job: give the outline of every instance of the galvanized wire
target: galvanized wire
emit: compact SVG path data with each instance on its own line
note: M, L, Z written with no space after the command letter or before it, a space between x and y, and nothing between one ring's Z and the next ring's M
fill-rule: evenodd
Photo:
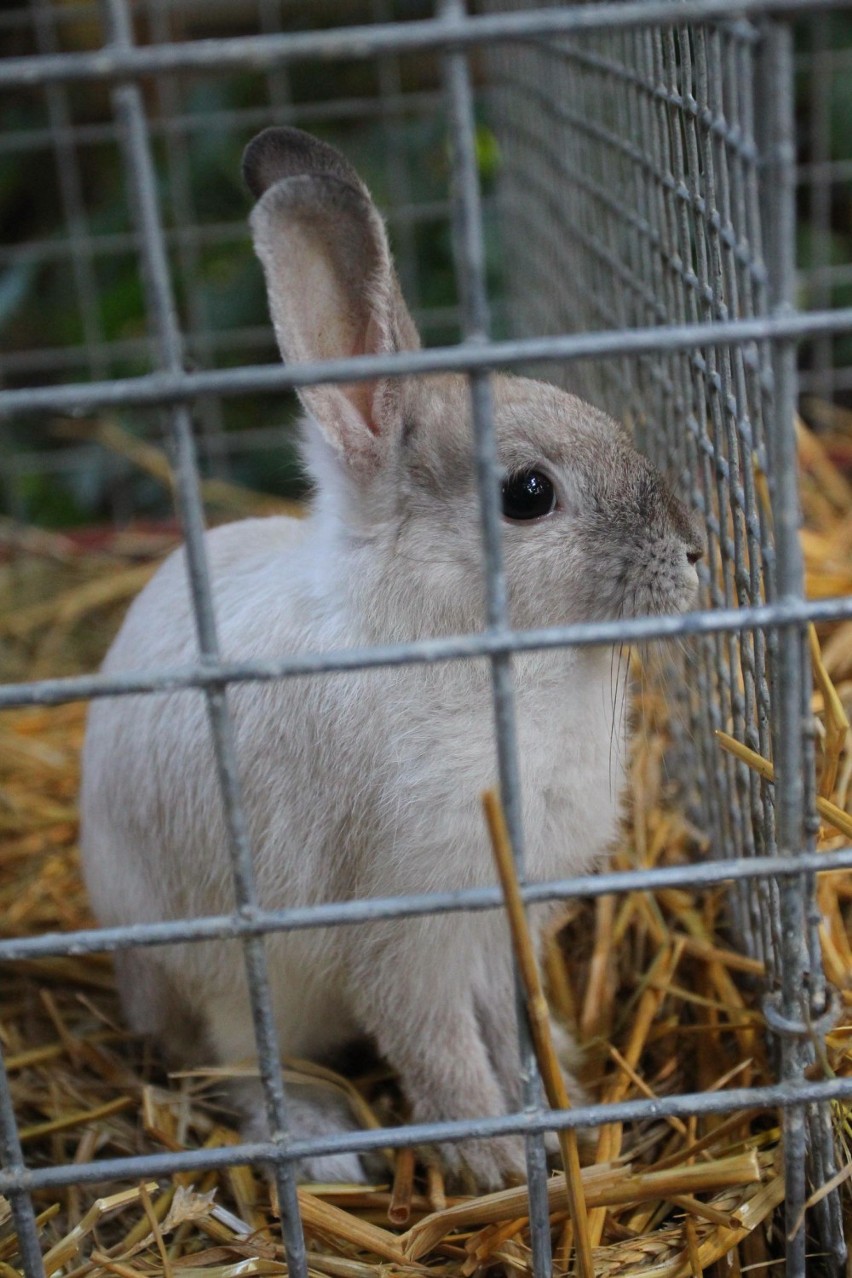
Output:
M630 330L615 330L491 342L481 347L466 345L422 350L389 355L329 360L283 366L271 364L201 372L161 372L103 382L0 390L0 418L49 413L82 415L115 405L141 406L190 401L204 395L238 396L249 393L268 393L305 386L446 371L509 368L542 362L575 361L622 355L635 357L657 352L679 351L703 345L717 347L747 345L771 339L797 339L828 333L844 333L852 329L852 307L832 311L692 324L684 323Z
M503 900L495 887L384 898L377 897L323 905L275 910L258 909L249 916L239 914L90 929L32 937L0 939L0 961L41 958L71 953L76 955L213 939L224 939L307 928L341 926L428 914L473 911L498 908ZM822 870L847 869L852 865L852 849L847 848L825 853L804 853L794 862L782 855L757 859L712 860L692 865L604 873L521 885L522 900L530 904L562 899L595 897L602 894L683 887L704 888L731 882L792 878Z
M363 1153L385 1148L402 1148L417 1144L448 1143L494 1135L525 1134L559 1128L581 1128L612 1122L631 1123L654 1118L705 1116L740 1111L784 1109L813 1102L848 1101L852 1095L852 1079L845 1077L818 1082L790 1083L646 1099L529 1114L523 1112L500 1117L439 1122L348 1132L345 1143L333 1136L292 1142L285 1154L271 1141L104 1159L93 1162L41 1167L25 1171L0 1169L0 1194L60 1187L68 1185L104 1183L113 1180L138 1180L196 1170L204 1171L248 1163L270 1162L285 1157L292 1160L338 1152L343 1148Z
M199 41L184 41L165 46L48 56L10 58L0 66L0 87L26 87L53 82L106 81L185 69L224 71L237 66L264 71L280 63L312 59L329 60L360 60L385 54L469 48L581 31L608 30L641 30L672 23L720 21L731 15L730 0L622 0L612 4L604 2L552 9L541 7L524 12L468 17L458 22L439 18L401 23L301 32L290 35L256 35ZM744 16L767 14L790 15L836 8L839 0L737 0L735 11Z

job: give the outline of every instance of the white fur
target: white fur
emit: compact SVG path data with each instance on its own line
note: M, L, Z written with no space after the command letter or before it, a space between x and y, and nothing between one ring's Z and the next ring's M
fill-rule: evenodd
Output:
M260 899L269 908L476 886L496 881L479 801L496 776L489 664L482 660L237 685L228 690ZM306 456L318 488L309 518L252 520L220 528L206 536L222 657L243 661L482 629L483 597L466 385L460 377L358 390L330 388L305 402L322 416L308 427ZM275 1014L284 1054L321 1058L366 1033L399 1073L414 1122L499 1114L520 1103L510 951L504 917L491 911L270 935L266 944ZM495 379L497 441L507 469L541 463L552 474L562 505L544 521L505 527L505 551L512 620L523 625L556 624L583 616L686 606L694 583L680 504L644 525L623 494L659 480L608 419L569 396L536 383ZM84 753L83 850L91 901L103 925L220 913L233 907L230 868L204 695L195 690L97 701L91 708ZM587 871L597 865L614 830L623 746L621 700L609 651L583 649L519 656L514 662L528 876L538 880ZM118 976L127 1015L137 1029L155 1034L180 1059L235 1061L251 1056L253 1035L239 943L209 943L140 950L121 957ZM175 553L134 602L103 667L106 672L184 665L195 659L196 647L183 552ZM329 331L311 298L294 298L286 264L290 219L289 177L273 185L257 206L255 232L279 329ZM490 1186L524 1170L521 1139L504 1137L444 1149L450 1167ZM410 333L383 242L374 251L387 266L369 282L377 346L388 348L388 332ZM296 1136L346 1127L340 1115L309 1098L292 1107ZM330 296L361 327L343 343L367 350L354 263L342 297ZM358 1162L346 1155L307 1164L307 1175L354 1176ZM315 196L328 219L361 215L328 200L318 178ZM259 1130L260 1097L243 1089L251 1130ZM383 235L373 209L358 235ZM324 253L322 239L312 249L299 229L298 251ZM612 501L619 511L595 522L601 505ZM299 182L299 210L311 198ZM532 911L536 932L548 913Z

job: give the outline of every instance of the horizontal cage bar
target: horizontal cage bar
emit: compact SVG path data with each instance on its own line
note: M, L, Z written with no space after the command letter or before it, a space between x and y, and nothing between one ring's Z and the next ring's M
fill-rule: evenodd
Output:
M270 392L320 384L372 380L379 376L407 376L448 371L497 370L534 362L600 359L615 355L632 356L686 350L693 347L738 346L763 340L790 341L822 334L852 331L852 307L838 310L717 322L506 341L476 342L378 357L360 357L290 365L267 365L191 373L158 373L110 382L0 391L0 417L47 412L85 414L99 407L120 404L135 406L172 403L210 395L235 395L253 392Z
M285 1148L269 1142L234 1145L183 1152L144 1155L29 1170L12 1168L0 1170L0 1193L6 1194L15 1189L33 1190L109 1181L136 1180L197 1170L202 1171L248 1163L294 1161L308 1154L321 1154L343 1149L365 1152L386 1147L392 1148L515 1133L544 1132L560 1128L577 1129L612 1122L626 1123L651 1118L688 1117L776 1107L781 1109L852 1098L852 1077L813 1082L783 1083L760 1087L640 1099L609 1104L578 1106L569 1110L511 1114L494 1118L401 1126L348 1133L345 1137L294 1142Z
M500 42L605 29L609 31L647 28L726 19L731 16L731 0L620 0L613 4L590 3L575 7L476 17L429 20L321 31L285 33L122 49L111 47L92 53L46 55L7 59L0 67L0 88L77 81L107 81L176 70L221 71L237 66L261 70L303 59L344 60L431 50L460 50ZM768 14L789 15L835 8L838 0L737 0L737 16Z
M87 930L27 938L0 939L0 961L7 961L117 951L133 947L230 938L310 928L355 925L382 920L442 913L497 909L503 906L503 897L495 887L391 898L374 898L280 910L252 910L233 915ZM683 866L651 867L629 871L611 871L548 882L525 883L520 890L526 904L638 891L659 891L676 887L706 887L729 882L795 877L852 868L852 847L820 853L713 860Z

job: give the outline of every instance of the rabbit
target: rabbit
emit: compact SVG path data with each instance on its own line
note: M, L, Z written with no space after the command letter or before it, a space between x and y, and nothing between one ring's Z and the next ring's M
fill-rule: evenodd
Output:
M467 378L444 374L303 388L302 458L315 489L307 518L271 517L227 524L205 534L223 659L245 661L483 631L486 609ZM496 882L479 798L497 773L489 661L477 659L232 685L227 692L260 899L267 908L475 887ZM324 1061L354 1040L369 1038L397 1073L414 1122L500 1115L521 1105L510 937L502 912L487 910L273 934L265 942L281 1051ZM542 381L496 374L492 376L495 430L502 473L503 545L511 625L521 629L684 610L695 596L701 540L695 519L610 416ZM233 908L230 866L204 694L191 689L97 700L90 707L83 755L82 844L86 880L95 914L105 926L223 913ZM294 128L271 128L248 144L243 172L256 201L250 223L282 357L300 361L416 350L420 338L400 292L382 219L361 180L336 149ZM527 877L542 881L599 867L616 824L624 719L612 650L586 647L515 655L514 665ZM254 1040L242 956L236 940L133 949L118 956L118 983L127 1018L180 1062L235 1062L250 1057ZM105 673L186 665L198 655L184 552L173 552L132 604L104 663ZM441 1146L448 1171L487 1190L524 1174L524 1139L506 1135ZM353 1121L321 1096L296 1089L288 1095L292 1137L346 1131ZM366 1171L354 1153L306 1159L298 1171L310 1179L363 1180ZM266 1132L259 1084L244 1083L239 1094L247 1134ZM548 907L529 911L536 939L551 915Z

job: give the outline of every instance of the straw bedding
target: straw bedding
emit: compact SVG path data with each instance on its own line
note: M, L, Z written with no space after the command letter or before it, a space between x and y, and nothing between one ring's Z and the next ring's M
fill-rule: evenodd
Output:
M594 1099L612 1100L774 1082L759 1004L761 965L737 953L726 930L725 887L700 893L672 890L568 903L561 929L548 942L543 967L551 1005L586 1045L585 1080ZM562 1173L550 1181L550 1204L557 1273L577 1272L578 1256L590 1256L597 1275L682 1275L780 1272L783 1188L777 1113L752 1111L704 1119L648 1119L630 1128L604 1127L581 1175L587 1215L578 1241ZM238 1140L233 1117L221 1103L215 1071L169 1077L154 1049L123 1029L108 958L93 955L15 964L0 973L0 1027L27 1161L33 1166L229 1144ZM262 1172L239 1167L136 1185L76 1186L35 1196L48 1276L229 1278L287 1272L273 1200ZM384 1182L368 1187L311 1186L300 1189L312 1272L333 1278L378 1278L379 1274L428 1271L454 1277L530 1271L528 1207L523 1186L480 1197L455 1197L435 1167L425 1170L415 1150L398 1152ZM92 669L126 605L176 538L176 529L159 526L116 534L64 536L2 524L0 528L0 657L4 680ZM84 706L22 709L0 715L0 914L6 934L25 936L91 924L78 869L76 801ZM812 597L852 592L852 429L845 415L817 404L807 410L822 432L799 431L807 586ZM672 803L662 762L668 743L665 699L644 679L636 696L637 730L629 764L628 813L613 862L619 867L675 864L704 855L704 837ZM852 706L852 622L813 635L823 850L849 841L852 750L847 714ZM849 1074L852 878L837 872L820 876L821 935L827 976L841 992L841 1012L817 1071ZM355 1089L366 1121L385 1123L402 1108L392 1080L374 1063L340 1084ZM221 486L205 494L216 518L255 512L266 500ZM8 1205L0 1198L0 1278L11 1278L21 1266ZM835 1108L841 1178L852 1170L846 1151L850 1117ZM165 478L161 457L149 449L133 460ZM116 431L108 446L128 448ZM747 760L767 776L767 761Z

